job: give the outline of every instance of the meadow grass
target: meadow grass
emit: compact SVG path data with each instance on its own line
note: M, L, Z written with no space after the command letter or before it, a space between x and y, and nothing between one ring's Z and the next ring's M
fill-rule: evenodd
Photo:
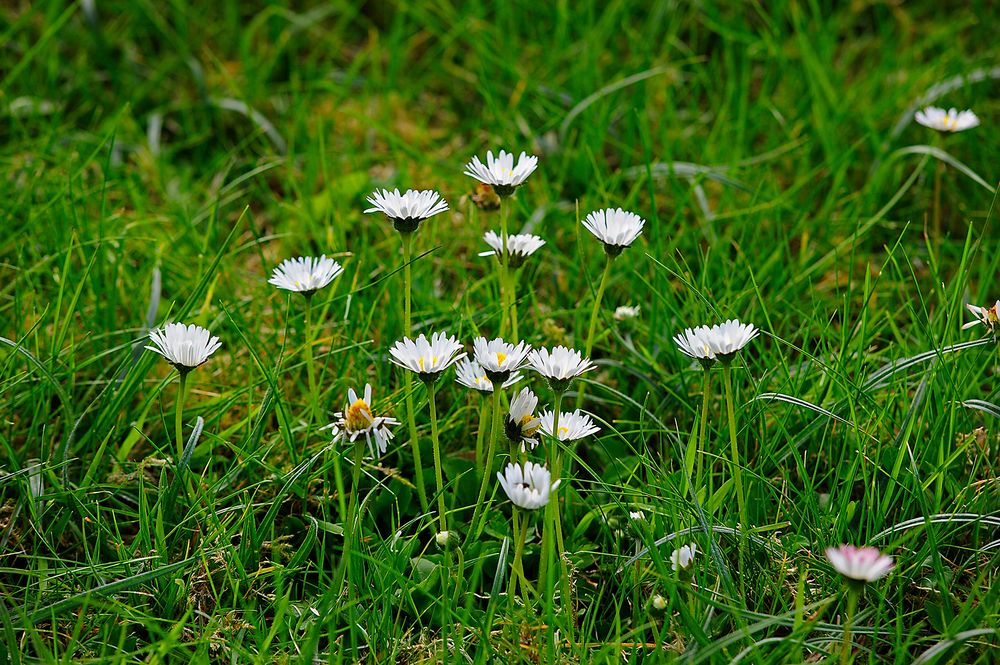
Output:
M967 304L1000 299L996 194L1000 107L996 8L990 3L838 3L516 2L324 3L66 2L39 0L0 7L0 638L5 662L662 662L798 662L840 658L848 595L822 552L840 543L871 544L894 556L896 568L862 594L851 627L854 662L995 662L1000 624L999 349L982 327L963 332ZM540 167L510 201L510 232L535 232L547 242L520 270L517 292L519 336L536 346L584 346L606 259L579 219L595 208L622 207L647 219L643 235L608 272L582 404L602 430L565 452L559 499L571 602L555 579L559 611L545 612L546 599L508 596L516 545L507 499L494 483L481 534L470 536L480 474L474 459L485 400L446 376L435 386L450 543L437 545L435 511L420 511L407 426L398 426L387 454L356 467L351 445L332 446L324 426L345 404L347 389L373 385L376 409L405 423L411 399L429 495L435 488L427 391L388 362L388 348L404 334L402 246L389 221L361 212L375 187L438 189L452 206L416 233L412 258L413 333L447 330L464 341L497 334L502 311L494 259L477 256L499 215L473 206L465 162L499 147L538 154ZM732 364L735 421L748 525L739 533L722 367L711 370L703 457L689 479L684 456L701 414L705 375L670 339L684 328L730 319L754 322L763 332ZM222 338L223 348L190 376L179 451L174 420L178 374L144 347L149 330L169 321L198 323ZM266 283L281 259L322 254L342 262L346 272L314 297L307 331L305 302ZM944 137L910 121L919 104L975 109L982 126ZM543 517L527 513L523 572L538 589ZM670 552L691 541L698 551L690 580L671 571ZM639 317L618 321L611 314L621 305L640 305ZM553 404L545 382L528 373L542 404ZM932 223L937 177L940 223ZM580 382L562 402L575 407Z

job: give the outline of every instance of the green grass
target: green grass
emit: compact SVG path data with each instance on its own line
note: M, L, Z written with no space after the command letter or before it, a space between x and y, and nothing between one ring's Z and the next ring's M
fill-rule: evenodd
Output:
M865 592L853 628L855 662L992 662L1000 639L1000 400L995 343L954 348L985 333L961 330L966 304L1000 298L996 201L1000 75L992 4L892 3L453 2L309 4L289 11L281 3L107 2L73 4L42 0L0 8L0 536L0 631L4 662L418 662L437 659L449 634L472 662L731 662L781 663L839 657L847 595L822 550L842 542L873 544L895 557L896 569ZM344 511L336 470L350 491L351 447L334 447L306 421L314 399L326 420L343 408L348 388L373 384L376 409L406 422L403 376L387 362L387 348L402 335L402 254L391 223L361 211L374 187L438 188L452 206L417 233L413 267L414 331L447 330L466 342L499 328L497 277L480 237L500 221L470 204L467 159L501 147L538 154L541 166L512 200L511 230L536 232L548 241L520 276L520 336L538 346L564 343L582 348L605 258L576 216L607 205L636 211L648 221L643 237L614 264L602 305L584 404L603 428L564 460L562 520L572 577L575 619L557 611L558 656L553 657L543 604L519 605L505 595L513 558L509 502L497 496L481 537L443 551L434 543L435 520L420 514L406 424L381 460L365 463L359 490L362 539L344 568ZM714 371L705 446L716 482L696 506L686 487L683 452L702 405L702 370L679 353L670 338L685 327L736 317L765 331L734 363L737 430L751 532L741 578L734 528L740 519L728 468L729 434L721 371ZM481 402L447 375L437 389L450 528L466 537L479 484L473 456ZM185 441L202 418L205 429L180 460L174 438L175 371L141 346L149 328L178 320L208 327L223 340L223 349L192 375L184 415ZM265 283L282 258L322 253L342 261L347 272L315 298L317 394L309 395L302 304ZM983 126L942 138L904 118L934 85L951 81L937 105L975 109ZM427 487L434 487L426 390L416 381L413 394ZM674 545L690 541L700 550L692 583L677 580L668 561ZM537 581L542 519L533 515L524 562L527 579ZM941 167L941 234L932 223L933 184ZM637 320L615 321L615 306L641 305ZM528 377L544 405L552 394L536 376ZM648 519L636 530L627 514L640 508Z

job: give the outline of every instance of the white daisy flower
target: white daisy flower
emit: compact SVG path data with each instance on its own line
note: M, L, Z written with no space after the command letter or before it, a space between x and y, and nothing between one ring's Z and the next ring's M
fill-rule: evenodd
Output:
M733 319L710 328L706 326L685 329L682 333L675 336L674 341L684 354L704 362L720 359L724 361L728 361L758 335L760 331L751 324L745 324Z
M421 222L437 214L448 210L448 204L436 190L407 190L405 194L401 195L398 189L390 190L383 189L374 191L367 199L368 203L372 206L363 212L367 213L380 212L386 215L393 223L395 229L401 233L410 233L415 232Z
M633 243L641 234L645 221L634 213L625 211L620 208L616 209L609 208L589 213L583 222L584 226L603 243L606 253L612 256L616 256Z
M696 544L693 542L675 549L670 555L671 567L674 572L682 571L687 571L693 564L697 551Z
M634 521L640 521L645 520L645 515L643 511L639 510L640 511L630 511L629 514L630 519Z
M970 304L966 304L966 308L977 318L963 325L961 329L968 329L982 323L990 333L996 333L1000 324L1000 299L993 306L987 307Z
M616 308L613 317L619 321L625 321L638 317L640 312L640 306L620 306Z
M521 368L525 363L527 355L532 348L523 341L515 345L498 338L488 341L483 337L477 337L473 343L475 360L482 368L490 380L494 382L503 382L507 380L511 373Z
M877 580L887 574L893 567L893 561L891 557L883 554L875 547L857 547L846 544L836 548L827 548L825 552L826 556L836 571L850 580L861 582L869 582Z
M207 361L211 355L221 347L221 342L206 329L196 325L187 325L180 323L170 323L165 325L163 329L153 330L148 334L152 345L144 347L161 355L179 371L185 373Z
M545 244L545 240L536 235L528 234L514 234L507 236L507 245L509 264L511 268L517 268L524 264L525 259ZM478 255L482 257L495 255L499 259L503 252L503 245L500 235L491 230L484 233L484 240L492 249L488 251L482 252Z
M491 151L487 152L485 165L476 155L466 166L465 174L493 187L498 196L505 197L512 195L517 187L524 183L528 176L537 168L538 157L521 152L515 167L513 154L501 149L498 155L495 159Z
M658 611L662 611L667 607L667 603L663 596L659 594L657 594L652 597L651 604L654 609Z
M523 450L528 443L533 448L537 446L539 442L537 436L541 423L534 413L538 403L538 397L528 388L523 388L511 400L508 413L505 419L504 426L505 434L511 442L521 444Z
M269 283L281 289L301 293L308 296L328 285L331 281L343 273L344 269L338 262L324 256L318 258L312 257L300 257L283 261L273 271Z
M530 351L527 360L529 367L546 378L555 392L564 392L570 381L586 372L597 368L588 358L583 358L581 352L562 346L556 346L550 351L544 348Z
M556 490L561 481L551 482L551 475L547 468L529 461L522 465L508 464L504 474L497 472L497 476L501 485L511 502L523 509L532 510L540 508L548 504L550 493Z
M465 352L460 353L462 346L455 337L449 337L446 332L433 333L429 342L423 333L415 340L405 338L396 342L390 349L391 361L401 367L417 373L421 379L426 382L434 380L447 368L462 358L466 356Z
M462 385L475 390L485 393L492 393L494 389L493 383L489 378L483 368L473 360L465 358L456 363L456 381ZM515 372L502 384L502 388L507 388L513 385L522 379L523 375L519 372Z
M575 441L599 432L600 428L595 425L590 415L583 413L578 409L572 412L561 412L558 425L558 440L565 442ZM553 436L554 412L550 410L545 410L539 416L542 431L549 436Z
M920 124L929 128L944 132L957 132L976 127L980 124L979 118L970 109L959 112L954 108L947 110L930 106L924 109L916 111L915 120Z
M394 436L389 427L400 424L396 419L373 415L372 406L372 387L366 383L363 399L359 397L353 388L348 389L348 403L345 411L334 414L335 421L326 427L333 430L333 441L349 440L352 444L361 436L365 437L372 458L376 458L385 453L389 442Z

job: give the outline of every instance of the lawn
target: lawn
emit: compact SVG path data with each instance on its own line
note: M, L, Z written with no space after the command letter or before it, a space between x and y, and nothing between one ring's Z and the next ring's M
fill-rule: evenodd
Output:
M5 663L269 662L684 663L994 663L1000 646L1000 321L1000 231L997 204L1000 104L1000 13L992 2L453 2L197 2L13 0L0 8L0 655ZM924 126L915 115L926 106L974 110L979 126ZM394 189L433 190L415 211L396 207ZM324 256L321 274L297 272L284 260ZM192 345L176 322L211 331ZM501 149L514 153L512 164L488 168ZM753 328L704 331L732 319ZM892 560L849 562L879 552Z

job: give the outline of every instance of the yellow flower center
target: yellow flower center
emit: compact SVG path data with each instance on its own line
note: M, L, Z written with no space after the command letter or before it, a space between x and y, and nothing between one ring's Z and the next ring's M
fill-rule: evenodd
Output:
M371 409L367 403L362 399L358 399L348 407L345 419L347 428L352 431L362 430L370 426L373 420Z
M521 418L522 435L528 437L533 436L540 428L540 422L534 426L530 428L525 429L525 425L534 420L534 415L528 414Z
M500 366L502 366L507 356L506 354L501 352L497 352L497 358L499 367Z
M425 367L425 359L426 358L422 357L418 359L418 366L421 373L427 371ZM432 356L430 362L430 366L435 366L439 358Z
M481 376L476 379L477 384L482 385L487 385L491 382L490 381L486 375Z
M564 435L568 435L569 431L569 428L564 426L560 426L558 429L558 434L561 439Z

